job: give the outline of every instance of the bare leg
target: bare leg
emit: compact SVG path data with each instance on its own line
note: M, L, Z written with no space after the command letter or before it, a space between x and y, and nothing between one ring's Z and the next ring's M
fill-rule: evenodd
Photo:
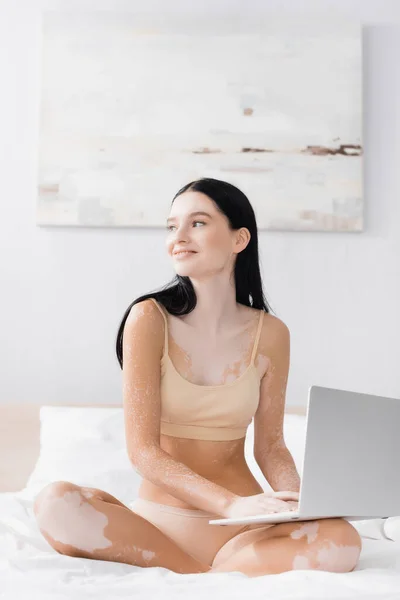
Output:
M113 496L95 488L82 487L69 482L59 481L51 483L41 490L34 502L34 513L41 533L52 547L61 554L78 557L118 562L144 567L162 567L178 573L202 573L210 571L210 566L200 562L184 551L154 525L132 511Z
M362 544L361 539L356 529L344 519L334 518L294 523L283 523L266 530L252 530L240 534L226 544L226 548L222 548L215 558L210 572L222 572L239 571L251 577L261 576L267 574L274 574L297 569L311 569L335 572L348 572L354 570L360 555Z

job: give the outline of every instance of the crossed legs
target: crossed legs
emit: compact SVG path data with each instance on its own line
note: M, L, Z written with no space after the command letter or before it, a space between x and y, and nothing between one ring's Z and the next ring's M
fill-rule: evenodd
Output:
M42 490L35 499L34 512L40 531L48 542L57 552L71 556L127 563L143 567L163 567L178 573L197 573L238 571L252 577L298 569L316 569L337 572L353 571L357 563L361 549L361 539L356 529L344 519L324 519L306 522L278 524L272 527L258 527L236 534L218 549L212 560L200 560L179 545L169 536L148 520L135 513L113 496L101 490L79 486L69 482L52 482ZM189 544L196 545L196 538L191 535ZM204 534L204 525L200 525L199 536ZM205 522L205 530L216 527Z

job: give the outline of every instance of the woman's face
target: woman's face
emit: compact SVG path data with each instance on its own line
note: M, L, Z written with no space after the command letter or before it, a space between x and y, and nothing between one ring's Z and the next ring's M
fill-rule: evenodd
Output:
M178 275L199 278L215 274L225 269L230 272L237 252L237 231L231 230L226 216L218 210L213 201L203 193L196 191L187 191L178 196L173 203L167 221L167 229L166 248L173 262L174 269ZM184 254L176 254L177 251L186 250L190 252ZM192 214L201 212L206 214Z

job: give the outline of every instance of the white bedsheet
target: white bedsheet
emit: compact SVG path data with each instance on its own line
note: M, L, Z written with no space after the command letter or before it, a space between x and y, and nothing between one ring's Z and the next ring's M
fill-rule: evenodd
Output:
M238 572L228 573L180 575L163 568L142 568L124 564L63 556L57 553L40 534L33 516L31 491L26 489L20 492L0 494L0 598L6 600L46 600L95 598L99 600L114 598L145 599L158 597L160 593L167 598L204 598L212 592L222 598L236 598L267 599L277 598L294 599L335 598L346 599L350 598L400 600L400 543L383 539L376 540L363 538L363 550L356 570L350 573L333 573L321 571L299 570L254 578L250 578Z
M146 600L162 596L166 598L204 598L213 593L215 599L293 599L304 600L328 598L375 600L400 600L400 536L398 532L398 517L394 517L392 523L397 528L394 542L385 538L384 520L380 519L367 522L352 522L362 535L363 549L356 570L350 573L333 573L321 571L299 570L249 579L240 572L186 575L177 574L164 568L143 568L124 564L71 557L58 554L43 537L37 527L32 508L35 495L47 482L61 479L104 489L128 505L135 498L140 480L126 456L122 409L95 409L71 407L42 407L41 412L41 449L39 459L25 489L19 492L0 494L0 600L47 600L96 598L96 600L122 598ZM304 445L305 419L287 415L285 419L285 439L301 474ZM266 484L251 455L252 433L251 428L246 443L246 458L251 469L262 485Z

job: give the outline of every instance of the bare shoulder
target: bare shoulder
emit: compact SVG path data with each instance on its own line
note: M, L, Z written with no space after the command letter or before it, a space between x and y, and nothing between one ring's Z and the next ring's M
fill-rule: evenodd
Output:
M156 319L157 320L163 321L162 315L159 309L153 300L149 298L135 304L131 308L126 320L126 324L134 324L140 322L152 320Z
M288 337L290 335L288 327L280 318L270 313L264 312L263 322L260 337L260 344L269 341ZM246 319L250 322L258 321L260 311L261 310L245 306L246 315Z
M289 328L283 320L276 316L270 313L265 313L263 321L263 331L267 330L271 331L276 335L280 335L285 336L289 335Z
M164 345L164 319L157 305L150 299L146 299L133 305L130 310L126 320L123 335L123 352L124 356L132 357L134 355L139 356L137 352L140 347L140 360L150 361L154 360L159 361Z
M163 339L164 335L164 317L159 308L153 300L149 298L135 304L131 308L125 323L125 331L133 336L144 334L152 338Z
M290 343L290 330L284 321L278 317L269 313L264 313L263 323L260 335L259 348L259 352L267 356L271 356L271 353L281 352L285 352L288 350Z

